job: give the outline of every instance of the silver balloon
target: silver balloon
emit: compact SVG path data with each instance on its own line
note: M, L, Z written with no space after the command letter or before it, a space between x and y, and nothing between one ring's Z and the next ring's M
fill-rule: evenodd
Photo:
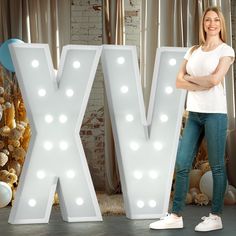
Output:
M0 181L0 208L2 208L8 205L10 202L12 198L12 190L11 188L7 183L3 182Z

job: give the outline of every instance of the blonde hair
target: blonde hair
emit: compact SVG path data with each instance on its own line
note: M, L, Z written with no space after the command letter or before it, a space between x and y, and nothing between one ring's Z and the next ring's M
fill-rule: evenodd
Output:
M204 29L204 19L206 14L210 11L214 11L218 16L220 20L221 26L220 35L220 39L224 42L226 42L226 28L225 19L221 10L217 7L208 7L204 12L201 18L199 30L199 45L203 45L206 41L206 33Z

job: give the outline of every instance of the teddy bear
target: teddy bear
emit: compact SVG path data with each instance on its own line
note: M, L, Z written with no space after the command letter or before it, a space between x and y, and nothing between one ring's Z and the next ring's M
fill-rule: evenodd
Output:
M204 205L208 205L209 201L209 199L207 195L203 193L198 193L195 197L194 202L198 205L203 206Z
M13 189L14 187L14 183L17 183L18 179L18 178L14 169L12 167L9 171L5 170L1 170L0 173L0 181L2 181L6 183Z
M3 137L8 137L10 133L11 129L7 126L6 125L0 128L0 135Z
M9 153L8 150L5 149L5 150L0 151L0 167L3 167L8 161L8 157Z

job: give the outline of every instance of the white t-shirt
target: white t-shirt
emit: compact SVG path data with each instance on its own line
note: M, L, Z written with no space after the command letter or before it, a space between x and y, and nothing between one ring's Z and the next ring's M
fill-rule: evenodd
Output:
M201 46L195 50L191 54L191 47L187 52L184 57L188 61L186 67L187 73L192 76L206 76L212 74L215 70L218 65L221 58L225 56L235 57L235 54L233 48L224 43L223 43L213 50L207 52L203 51ZM187 100L187 110L189 111L205 113L227 113L227 107L225 90L223 85L220 82L218 85L213 87L208 90L202 91L188 91Z

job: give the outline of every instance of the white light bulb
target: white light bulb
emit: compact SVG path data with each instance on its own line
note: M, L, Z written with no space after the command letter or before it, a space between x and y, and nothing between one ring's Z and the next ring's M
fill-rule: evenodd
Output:
M159 151L162 150L163 146L162 143L158 142L154 142L153 145L155 149Z
M66 115L62 114L59 116L59 122L62 123L66 123L68 119Z
M68 97L72 97L74 95L74 91L72 89L68 89L66 90L66 94Z
M46 94L46 90L44 89L39 89L38 92L38 94L40 97L44 97Z
M169 65L173 66L176 65L176 59L172 58L169 60Z
M156 207L157 204L155 200L150 200L148 203L148 205L152 208Z
M44 141L44 146L45 150L49 151L52 150L53 146L52 142L48 141L46 141L45 143Z
M135 170L133 174L135 178L139 180L142 179L143 175L144 174L140 171L136 170L136 172Z
M84 204L84 200L81 198L77 198L76 200L76 204L79 205L79 206Z
M68 149L68 143L65 141L60 141L59 145L60 149L64 151Z
M79 61L74 61L73 64L73 68L77 69L80 68L81 65Z
M130 144L130 148L134 151L136 151L140 148L139 144L135 142L131 142Z
M139 208L143 208L145 204L144 203L143 201L139 200L138 202L137 200L137 205Z
M52 123L53 121L53 116L49 114L45 115L44 119L46 123Z
M164 114L163 113L160 117L160 120L163 122L167 122L168 120L168 116Z
M126 94L129 90L128 86L122 86L120 89L121 93Z
M149 172L149 177L152 179L157 179L158 177L158 173L156 171L152 170L150 171Z
M37 203L35 199L31 199L28 201L28 205L31 207L35 207Z
M127 120L125 121L132 122L134 119L133 115L129 114L127 115L126 115L125 119Z
M39 170L39 172L38 170L36 174L38 179L44 179L46 175L44 171L43 170Z
M170 94L173 93L173 88L171 86L167 86L165 89L166 94Z
M37 60L32 60L31 65L34 69L35 68L39 67L39 61Z
M75 172L72 170L68 170L66 173L67 177L71 179L75 177Z
M123 57L118 57L117 59L117 63L120 64L124 64L125 62L125 58Z

